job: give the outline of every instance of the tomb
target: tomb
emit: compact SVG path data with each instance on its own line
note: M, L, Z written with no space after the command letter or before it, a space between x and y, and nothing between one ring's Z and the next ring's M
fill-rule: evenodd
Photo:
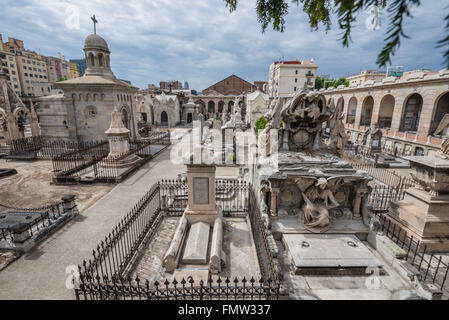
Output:
M322 235L310 234L288 234L283 236L283 243L287 250L289 260L295 274L300 275L365 275L368 267L375 268L379 268L383 266L380 262L373 254L358 238L353 235L342 235L326 234Z
M388 217L406 231L407 235L411 236L425 246L427 252L440 252L449 250L449 147L449 140L446 140L437 156L417 156L405 157L410 163L412 172L410 173L416 184L413 188L407 189L403 200L391 203Z
M197 279L207 280L211 274L217 274L220 272L225 260L224 254L222 249L223 239L223 218L221 209L216 205L215 165L199 164L193 164L193 155L187 165L187 173L188 197L187 206L179 222L170 246L163 259L163 266L168 273L173 273L175 278L179 279L185 277L195 275Z
M253 168L249 170L253 174L250 178L256 189L256 194L261 204L261 210L272 235L277 240L281 240L292 259L293 270L314 269L319 268L329 273L336 272L351 272L350 268L361 268L374 261L365 250L350 250L344 242L350 241L357 244L357 248L364 248L360 241L366 240L371 211L366 202L370 191L368 184L372 179L367 172L356 169L349 163L338 157L344 150L347 138L342 121L341 110L335 107L333 102L327 103L323 95L316 91L302 90L284 104L279 100L272 103L269 113L266 117L269 123L259 136L259 157ZM307 265L306 261L313 260L313 255L308 258L309 250L305 251L306 256L298 255L297 239L313 239L314 254L320 256L319 265ZM324 122L330 130L328 147L321 141ZM347 257L341 261L360 261L354 265L343 263L339 265L335 263L335 256ZM279 142L270 135L279 136ZM321 248L332 248L327 251Z

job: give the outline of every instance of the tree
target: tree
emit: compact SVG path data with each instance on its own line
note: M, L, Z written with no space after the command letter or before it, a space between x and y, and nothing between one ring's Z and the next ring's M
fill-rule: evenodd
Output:
M402 38L408 38L403 29L403 22L405 18L412 17L410 9L421 5L421 0L292 0L292 2L298 6L302 5L302 9L308 16L310 25L312 30L316 31L321 23L327 32L331 27L331 13L337 13L338 27L344 32L340 40L344 47L349 47L351 40L351 31L356 19L357 14L373 6L381 8L386 8L390 18L389 27L386 32L385 43L377 58L377 63L379 67L384 67L391 62L392 57L400 46ZM256 0L256 10L263 33L271 23L274 31L284 32L285 17L288 13L289 9L288 0ZM449 13L445 18L446 24L446 37L440 40L437 46L438 48L449 47L449 17ZM224 0L230 11L231 12L236 11L238 0ZM449 68L449 48L444 53L445 63Z
M333 79L327 79L319 77L317 77L315 81L315 89L317 90L321 90L319 89L324 88L326 89L330 87L335 87L335 88L341 85L349 86L349 82L346 78L342 77L337 80Z
M267 122L266 118L263 116L261 116L261 117L257 119L254 125L254 129L256 134L258 134L260 130L261 130L265 129Z

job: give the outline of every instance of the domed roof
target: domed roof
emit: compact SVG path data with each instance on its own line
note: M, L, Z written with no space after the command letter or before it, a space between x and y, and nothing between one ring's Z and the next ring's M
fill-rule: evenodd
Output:
M84 46L85 50L87 48L102 49L108 51L109 51L108 45L107 44L105 40L101 37L95 34L91 34L85 38Z

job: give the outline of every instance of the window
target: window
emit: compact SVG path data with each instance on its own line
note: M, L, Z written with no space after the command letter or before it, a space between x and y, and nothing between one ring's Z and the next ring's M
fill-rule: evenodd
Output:
M297 83L297 78L295 78L295 83Z
M297 91L297 87L294 87L294 91Z
M22 59L22 63L25 63L25 59Z
M23 74L26 76L28 76L28 74L26 73Z
M37 65L40 66L40 63L38 61Z
M14 85L14 88L18 89L18 85Z
M298 74L298 70L295 70L295 74Z
M33 71L37 71L37 68L33 68Z
M17 73L15 71L11 71L12 75L15 75Z
M38 69L39 72L41 72L41 69Z
M27 85L29 82L29 80L26 80Z
M9 65L11 66L9 67L14 68L14 65L12 64Z
M42 79L42 75L38 75L40 76L38 77Z
M10 59L8 60L13 61L13 58L11 57L8 58Z
M44 79L47 79L46 75L45 77L44 75Z

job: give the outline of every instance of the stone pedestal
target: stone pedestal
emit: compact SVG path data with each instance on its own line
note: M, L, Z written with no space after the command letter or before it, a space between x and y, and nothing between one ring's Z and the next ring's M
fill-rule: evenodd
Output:
M124 126L121 118L121 114L117 108L111 113L111 124L109 129L105 133L107 134L109 143L109 153L105 160L101 162L103 167L127 167L132 166L139 162L141 158L134 154L126 155L130 151L129 144L129 135L130 131Z
M390 207L389 217L396 221L407 232L408 236L412 236L416 240L427 246L427 251L432 252L449 251L449 195L445 195L433 196L428 192L414 188L406 190L404 200L397 202L392 202Z
M406 159L410 161L412 172L412 176L417 184L416 187L406 190L404 200L391 203L389 217L395 221L411 236L422 244L427 246L426 250L430 252L449 251L449 160L431 157L407 157Z
M211 225L213 224L218 214L219 210L215 200L215 173L216 169L215 165L193 164L188 164L187 167L188 200L187 209L186 207L185 214L186 218L190 224L192 224L198 221L206 222Z

